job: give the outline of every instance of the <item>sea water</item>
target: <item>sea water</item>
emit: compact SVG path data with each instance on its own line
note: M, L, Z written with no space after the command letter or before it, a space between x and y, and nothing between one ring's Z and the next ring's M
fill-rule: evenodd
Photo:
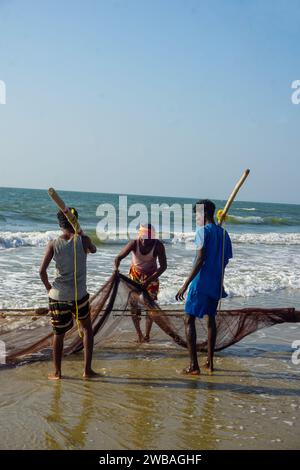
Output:
M226 271L225 284L230 299L235 299L240 303L246 299L249 304L256 302L257 297L264 295L269 305L279 297L281 302L290 306L290 300L298 297L300 290L300 205L276 204L257 202L235 202L230 211L230 217L226 227L232 239L234 256ZM46 304L45 292L38 275L38 270L47 242L60 234L56 217L56 209L46 191L36 190L0 188L0 273L5 275L0 277L0 308L17 307L34 307ZM81 225L98 246L98 254L89 256L88 263L88 285L90 292L94 292L112 273L115 257L125 243L126 239L101 241L97 237L96 228L100 219L96 214L97 207L101 204L112 204L118 212L119 195L95 193L60 192L66 203L77 208ZM193 232L183 233L182 220L172 220L171 229L171 237L165 240L168 259L168 269L161 278L160 303L166 305L175 303L175 295L190 270L195 254L193 250L187 249L186 240L193 237ZM145 204L149 209L152 204L193 204L197 200L128 195L128 206L138 203ZM122 262L121 270L127 273L130 260ZM224 207L225 201L214 201L218 209ZM159 226L157 230L164 231L164 227ZM53 265L49 271L53 275Z

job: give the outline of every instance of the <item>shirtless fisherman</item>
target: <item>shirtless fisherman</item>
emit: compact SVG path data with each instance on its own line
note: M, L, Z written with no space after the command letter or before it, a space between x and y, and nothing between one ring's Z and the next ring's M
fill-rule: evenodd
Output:
M155 230L151 224L141 225L139 230L137 239L129 242L121 251L115 259L115 265L118 270L121 261L132 252L132 260L129 275L130 278L145 287L153 300L157 300L159 288L159 278L163 272L167 269L167 262L164 244L160 240L156 239ZM147 312L146 316L146 324L145 337L143 334L140 325L141 316L139 308L133 312L133 320L138 336L138 342L149 342L151 329L153 321ZM158 268L157 260L160 263Z

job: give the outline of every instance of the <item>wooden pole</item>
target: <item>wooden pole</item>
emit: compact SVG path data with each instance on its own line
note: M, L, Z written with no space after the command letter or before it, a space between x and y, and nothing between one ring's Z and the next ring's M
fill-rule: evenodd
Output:
M219 221L219 225L222 225L223 222L235 198L239 190L248 176L250 172L250 169L246 169L241 177L235 186L227 201L225 206L223 210Z
M57 193L54 188L49 188L48 193L50 197L61 211L64 213L70 222L75 232L79 234L83 232L75 216L71 212L64 202Z

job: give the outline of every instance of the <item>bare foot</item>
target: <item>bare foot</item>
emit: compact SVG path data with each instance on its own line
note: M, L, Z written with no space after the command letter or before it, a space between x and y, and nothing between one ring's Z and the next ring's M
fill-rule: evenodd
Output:
M52 373L54 374L49 374L48 376L48 380L60 380L62 378L61 373Z
M192 368L190 365L189 367L182 370L182 374L187 375L200 375L200 369L198 368Z
M138 343L143 343L144 342L144 338L143 335L138 335L138 337L135 342Z
M150 338L149 335L146 335L144 338L144 342L150 343L148 342L150 342Z
M94 371L91 369L90 371L86 372L83 373L83 378L86 379L90 379L100 377L104 377L104 374L98 373Z
M211 363L207 360L203 366L205 370L209 372L209 373L213 373L214 371L214 367L209 364Z

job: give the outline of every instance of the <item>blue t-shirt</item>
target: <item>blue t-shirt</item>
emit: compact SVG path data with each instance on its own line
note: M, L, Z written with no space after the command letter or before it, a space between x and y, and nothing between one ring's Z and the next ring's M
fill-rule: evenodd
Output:
M191 292L195 291L206 295L213 299L220 300L222 271L222 256L224 232L223 228L213 223L209 223L204 226L196 228L195 243L198 249L204 247L204 263L201 269L193 280L190 286L190 290ZM226 230L225 232L224 255L224 269L232 255L232 247L230 238ZM226 297L227 295L223 289L222 297Z

